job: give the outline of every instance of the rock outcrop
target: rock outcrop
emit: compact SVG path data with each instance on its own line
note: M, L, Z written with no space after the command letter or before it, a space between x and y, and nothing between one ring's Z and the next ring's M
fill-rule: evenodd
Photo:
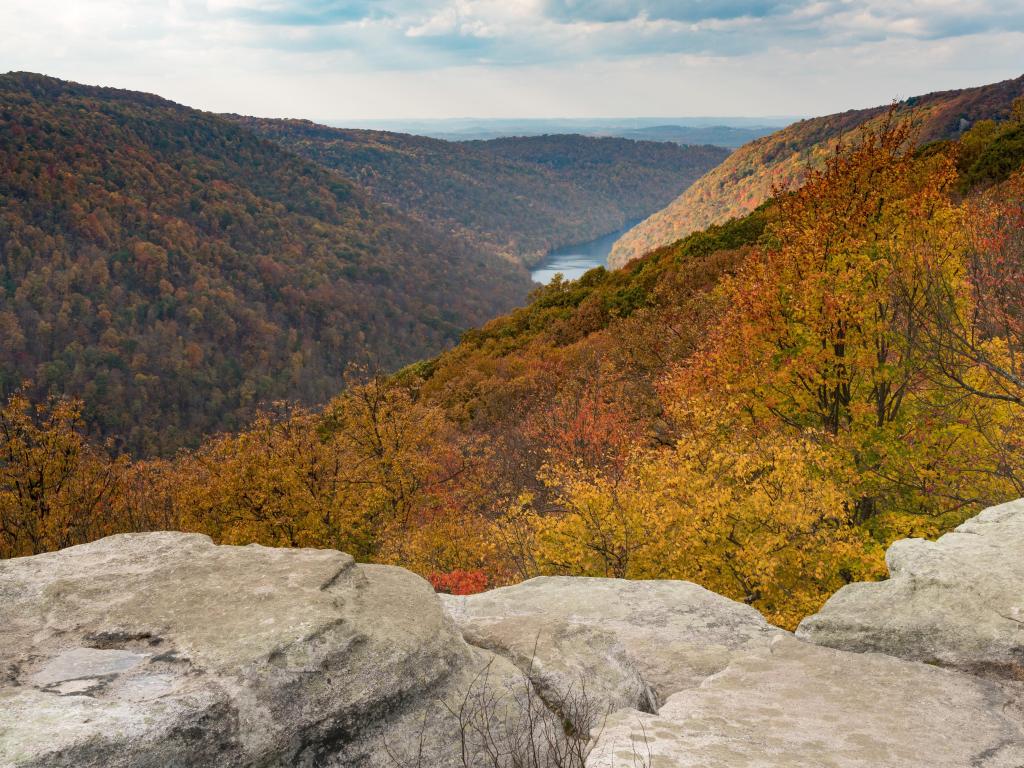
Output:
M857 654L814 646L783 635L768 650L742 656L696 688L671 696L656 716L624 710L614 714L605 725L587 762L588 768L797 768L1014 768L1024 765L1024 719L1013 695L992 681L877 654Z
M1021 768L1024 764L1024 684L1021 673L1024 636L1024 501L988 510L935 543L913 540L896 543L889 551L890 581L847 586L793 635L768 625L756 611L686 582L545 577L479 595L437 597L422 579L398 567L359 565L338 551L216 546L205 536L170 533L125 535L42 556L0 561L0 768L341 768L698 768Z
M835 594L819 613L802 621L796 635L817 644L859 652L873 651L977 673L1024 681L1024 500L990 508L934 542L918 539L898 541L888 550L886 558L891 576L886 582L850 584Z
M826 765L836 768L1020 768L1024 762L1024 687L1020 684L1024 643L1024 501L991 508L935 542L908 540L895 543L886 554L892 577L886 582L847 585L818 614L803 621L795 636L779 634L768 649L735 656L727 667L695 687L670 696L656 715L626 709L613 714L598 733L587 768L668 768L815 768Z
M511 659L551 702L584 693L595 709L606 713L626 706L651 713L671 694L694 686L722 669L739 653L764 648L782 631L770 626L757 611L688 582L667 580L651 581L566 577L538 577L517 585L466 597L443 596L446 609L469 643Z
M51 554L0 562L0 766L71 768L261 766L460 766L455 724L441 701L461 702L469 695L495 698L522 695L522 676L505 660L467 645L444 615L428 583L401 568L356 565L350 556L335 551L216 546L205 536L163 533L118 536ZM420 762L406 762L422 745Z

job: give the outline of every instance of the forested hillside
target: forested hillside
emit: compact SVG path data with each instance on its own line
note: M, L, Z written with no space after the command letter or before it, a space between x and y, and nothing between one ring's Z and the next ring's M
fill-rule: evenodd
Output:
M525 271L374 202L348 180L289 153L234 122L144 94L83 86L22 72L0 76L0 334L0 389L6 395L28 378L34 395L71 394L86 400L85 420L90 431L136 453L169 452L217 430L239 428L250 421L258 404L282 398L320 404L341 388L344 367L357 360L388 368L437 352L458 338L459 332L523 301L531 285Z
M172 528L205 532L222 542L339 548L361 560L401 564L429 577L438 589L464 593L544 574L686 579L752 605L780 626L792 627L845 583L884 577L884 549L896 538L938 536L982 508L1024 494L1024 100L1018 100L1003 121L979 120L955 140L929 141L895 108L836 148L798 189L775 197L752 212L649 253L619 271L593 270L576 282L557 282L536 291L530 304L465 333L456 348L388 375L350 367L344 389L322 409L285 403L263 411L244 430L215 436L171 459L129 460L83 436L80 401L12 396L0 412L0 557L54 549L116 531Z
M753 127L718 125L701 126L676 125L669 124L625 131L621 134L626 138L655 141L669 141L681 144L710 144L734 149L774 131L772 127Z
M885 106L800 121L777 132L747 144L732 154L726 161L691 186L669 205L628 231L614 246L609 262L615 268L654 249L708 226L748 212L772 196L774 188L787 188L800 184L810 169L820 167L838 141L883 118L890 111ZM1024 95L1024 77L991 85L963 90L939 92L908 99L899 104L900 116L916 124L918 141L925 142L958 137L978 120L1006 118L1015 99Z
M553 248L596 238L659 210L695 180L726 158L729 151L716 147L565 135L454 142L389 132L337 129L299 120L273 120L232 117L297 154L344 174L378 199L447 231L459 234L480 248L532 264Z

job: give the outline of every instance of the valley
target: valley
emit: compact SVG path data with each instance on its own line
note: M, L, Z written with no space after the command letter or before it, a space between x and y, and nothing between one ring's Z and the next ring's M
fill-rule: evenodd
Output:
M710 145L680 146L671 143L565 135L512 137L481 141L452 142L398 133L332 128L300 120L270 120L228 117L296 154L348 178L379 201L457 237L494 256L534 265L553 249L597 238L653 213L729 155L729 150Z
M1017 3L595 0L185 0L2 0L0 61L0 768L1024 768L1024 17Z
M467 146L394 134L337 131L312 124L232 119L192 110L151 95L82 85L26 73L0 75L0 250L5 288L0 307L0 396L27 389L35 397L76 396L89 403L81 415L89 435L136 456L169 455L220 431L241 429L261 410L280 400L320 406L345 386L344 372L352 365L390 371L454 345L462 332L526 301L532 286L526 267L553 247L609 232L656 209L728 153L723 149L551 136Z
M1024 80L912 99L899 105L799 123L741 149L713 168L722 150L552 136L453 145L414 137L200 113L154 97L21 74L0 79L4 128L3 200L5 403L0 413L5 483L41 476L40 492L0 495L0 553L31 554L123 531L170 529L205 533L220 543L339 549L363 561L410 567L443 592L469 593L546 574L691 580L757 609L772 623L791 630L845 582L880 578L885 548L899 537L937 537L982 507L1024 494L1020 376L1024 307L1021 294ZM717 221L615 268L598 269L616 235L587 238L628 222L632 211L696 174L710 167L693 189L718 188ZM785 170L793 184L766 200L718 183L735 163L754 163L757 185ZM805 154L779 151L775 166L762 158L767 147L789 147L795 134L810 142ZM622 202L613 189L647 190Z

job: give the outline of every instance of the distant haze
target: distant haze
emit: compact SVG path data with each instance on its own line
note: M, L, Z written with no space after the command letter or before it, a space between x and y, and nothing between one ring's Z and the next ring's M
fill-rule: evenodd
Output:
M735 148L793 122L796 117L707 117L535 118L461 118L405 120L334 120L327 123L337 127L374 129L419 135L448 140L482 140L512 136L528 136L575 133L590 136L604 136L656 141L670 141L681 144L709 144Z

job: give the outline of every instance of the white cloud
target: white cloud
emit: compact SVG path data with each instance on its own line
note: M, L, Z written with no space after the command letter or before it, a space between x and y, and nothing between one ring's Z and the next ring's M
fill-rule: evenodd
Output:
M1 0L0 69L28 69L84 81L149 89L204 108L327 118L461 114L573 114L818 113L939 88L979 83L1019 74L1024 38L1024 2L1009 0Z

